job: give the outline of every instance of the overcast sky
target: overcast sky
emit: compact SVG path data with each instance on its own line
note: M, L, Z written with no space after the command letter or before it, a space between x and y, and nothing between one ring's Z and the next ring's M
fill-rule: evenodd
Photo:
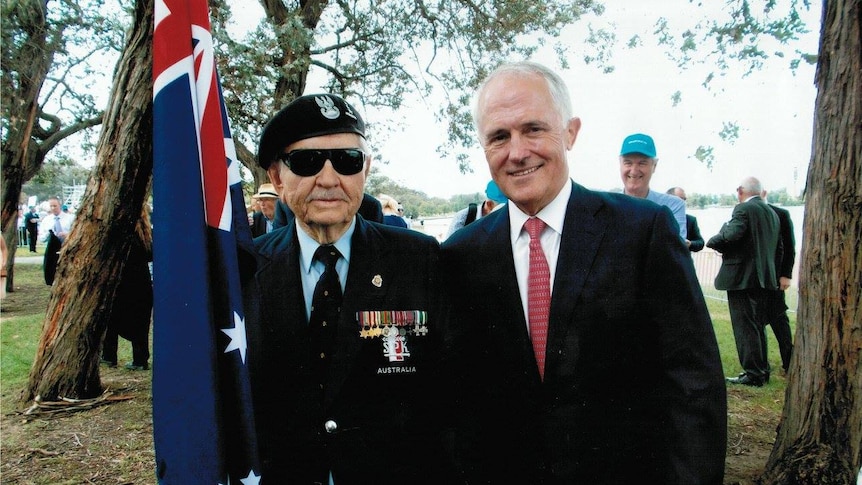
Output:
M654 137L660 162L650 187L661 192L674 185L681 185L690 193L733 193L742 178L751 174L760 178L768 190L786 189L796 195L803 189L810 155L815 93L813 82L814 66L802 66L794 75L788 67L788 59L778 60L745 78L737 71L715 81L711 93L700 86L707 72L703 67L680 72L658 48L646 47L654 42L650 34L659 15L668 17L672 25L683 29L708 7L693 7L688 0L654 0L640 2L607 2L606 14L597 23L613 24L620 47L634 34L641 34L645 47L634 50L615 48L613 74L606 74L579 61L576 45L583 37L584 22L571 30L571 69L561 72L571 91L575 115L581 118L582 128L569 158L572 179L592 189L609 190L621 187L617 157L622 140L629 133L644 132ZM439 160L435 148L446 140L445 125L433 121L433 99L427 104L415 99L396 117L405 127L404 132L391 134L385 144L371 142L375 150L390 163L377 165L381 173L407 187L438 197L482 191L490 176L482 154L477 147L472 158L473 174L459 174L455 160ZM815 2L814 9L803 17L812 32L805 40L803 51L816 52L820 20L819 4ZM737 122L741 128L739 139L731 146L717 137L723 122ZM699 145L713 145L716 165L710 170L692 156ZM383 115L367 108L365 115L369 122L387 122ZM682 91L682 102L674 108L670 97L677 91ZM533 59L555 67L554 58L539 56ZM306 92L319 92L319 88L311 84ZM724 2L715 2L711 8L720 8ZM243 9L247 14L255 15L254 9Z

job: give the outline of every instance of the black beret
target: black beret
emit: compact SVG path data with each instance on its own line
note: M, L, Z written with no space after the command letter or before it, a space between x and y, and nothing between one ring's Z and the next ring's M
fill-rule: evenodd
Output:
M266 170L286 146L303 139L324 135L340 133L355 133L363 137L365 136L365 124L357 110L341 97L331 94L301 95L278 112L264 127L258 147L257 163Z

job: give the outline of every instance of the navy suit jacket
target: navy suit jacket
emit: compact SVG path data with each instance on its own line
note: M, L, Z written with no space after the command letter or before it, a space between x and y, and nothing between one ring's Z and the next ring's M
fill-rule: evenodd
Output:
M508 207L482 218L452 235L442 246L443 279L452 291L460 334L456 351L464 360L455 386L465 392L457 399L464 418L459 424L456 453L471 483L565 484L572 483L606 484L637 483L721 484L723 477L726 443L726 392L715 336L690 257L669 210L649 201L618 194L593 192L575 184L567 207L551 302L544 383L539 377L516 280L510 236Z
M300 274L297 226L293 223L255 239L258 269L252 284L246 288L248 353L257 431L263 471L261 484L310 484L314 464L331 470L336 484L426 484L451 483L441 447L441 399L446 401L436 379L444 374L438 359L449 316L449 308L439 286L438 269L439 245L435 239L416 232L368 222L359 216L351 243L351 256L337 332L336 346L323 394L312 377L309 332ZM409 354L404 361L391 361L384 353L383 337L361 338L357 311L427 311L427 335L406 337ZM324 428L328 420L338 427L333 433Z

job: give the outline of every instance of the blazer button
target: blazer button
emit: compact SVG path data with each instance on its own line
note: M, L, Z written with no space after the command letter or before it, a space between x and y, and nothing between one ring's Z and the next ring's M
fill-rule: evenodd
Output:
M331 434L336 432L337 428L337 424L334 420L329 420L324 423L324 427L327 433Z

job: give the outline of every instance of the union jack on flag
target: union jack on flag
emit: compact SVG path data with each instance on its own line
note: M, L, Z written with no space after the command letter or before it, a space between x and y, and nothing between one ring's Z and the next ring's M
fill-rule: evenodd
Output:
M259 484L260 478L246 358L245 316L242 308L239 254L252 246L241 186L239 169L217 73L206 0L156 0L153 59L154 109L154 332L153 411L157 478L160 484Z

